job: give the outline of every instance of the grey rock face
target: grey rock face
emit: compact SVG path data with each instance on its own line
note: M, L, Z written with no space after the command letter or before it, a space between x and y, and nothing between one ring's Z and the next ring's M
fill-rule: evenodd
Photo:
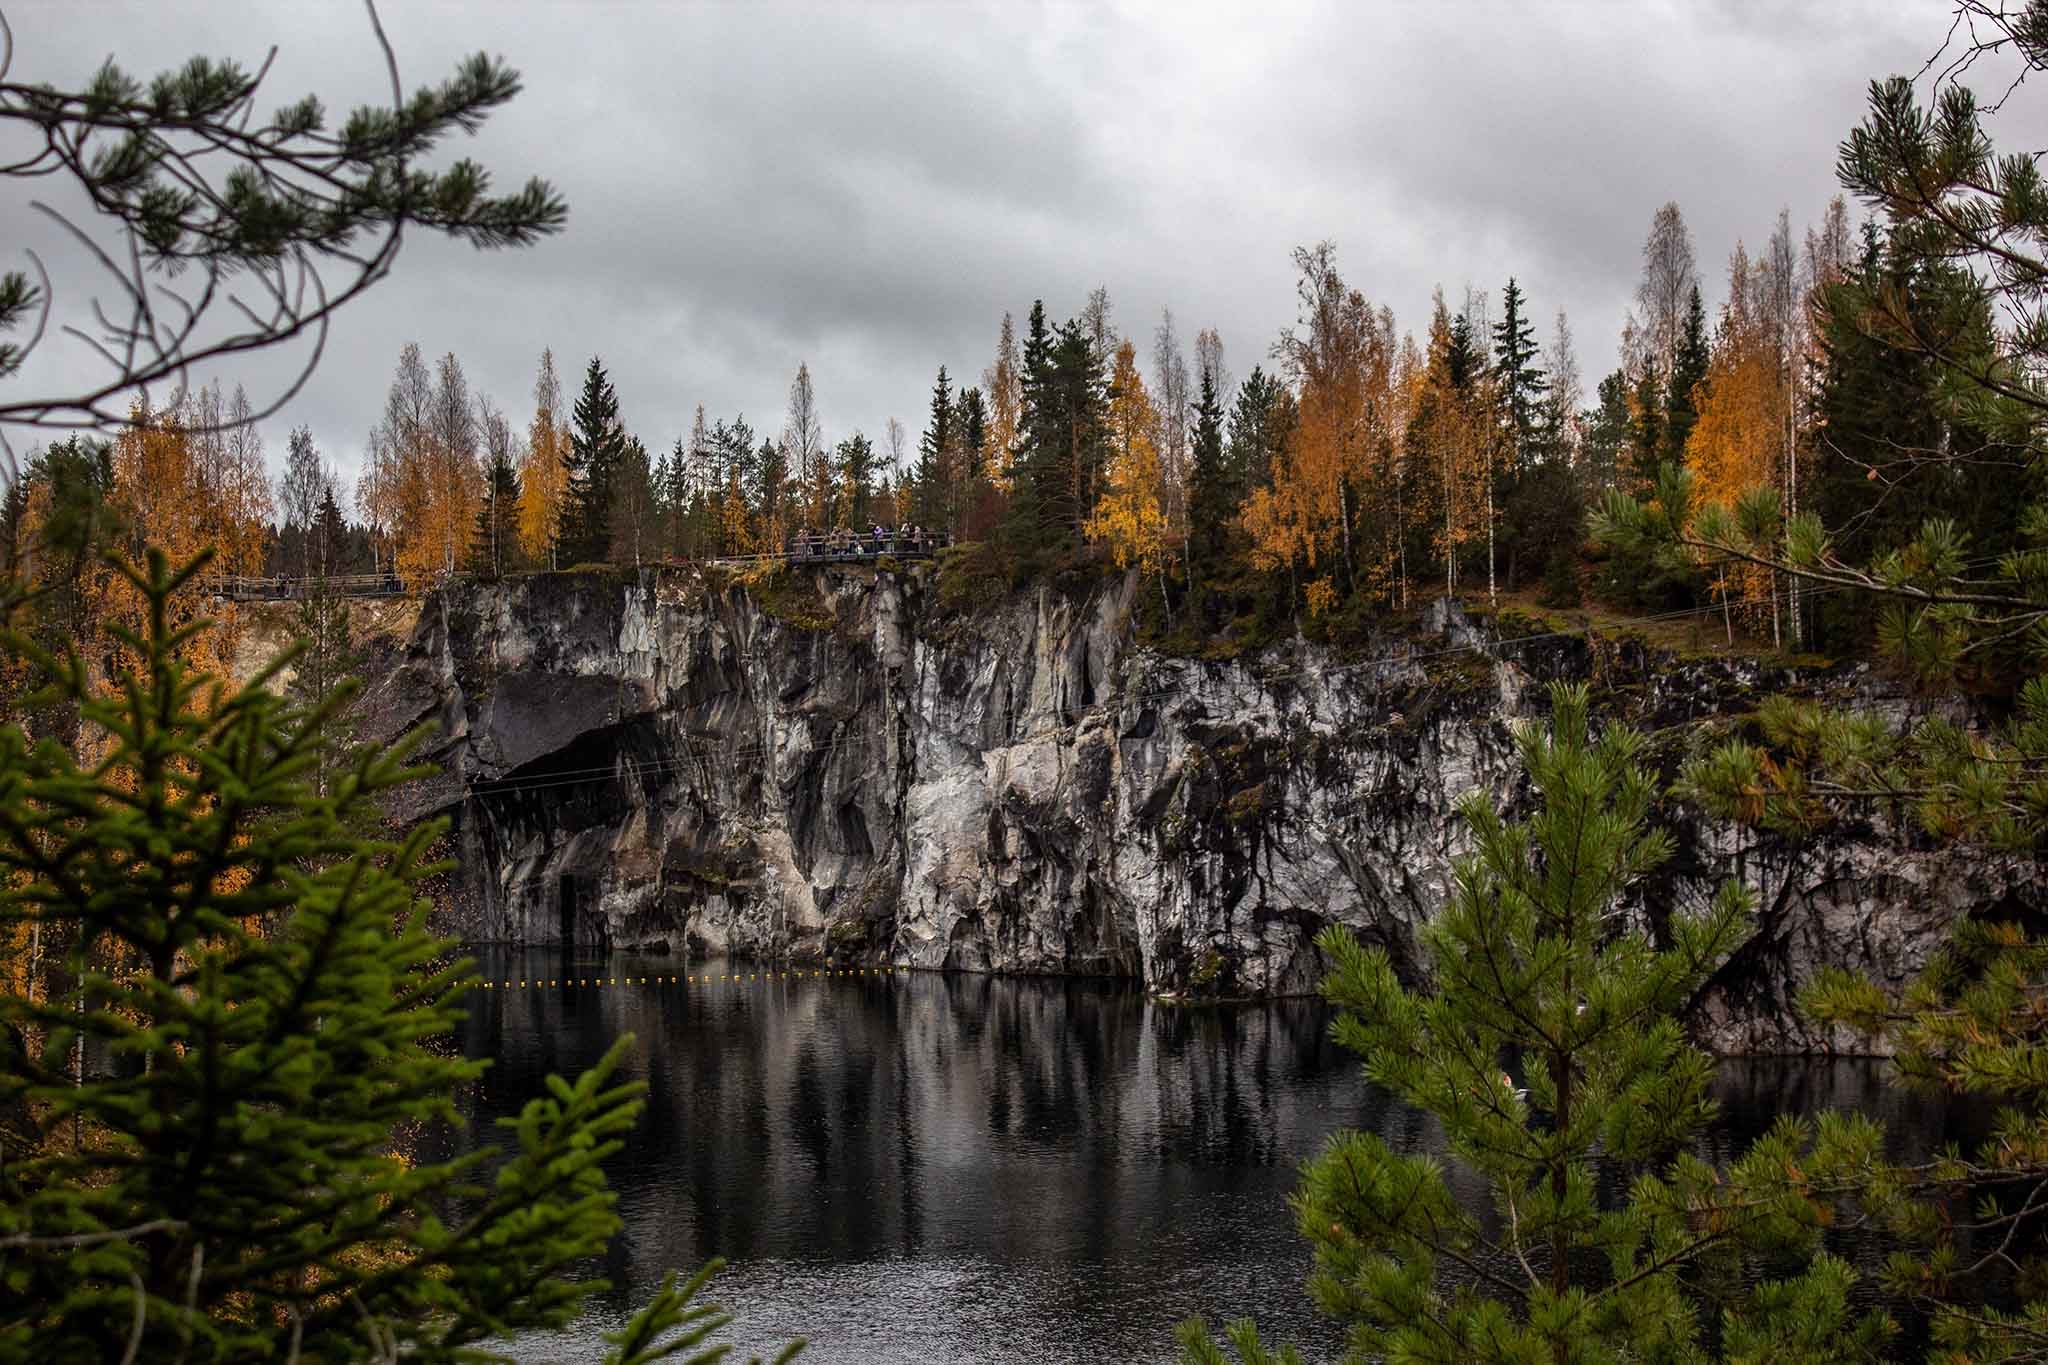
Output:
M1468 845L1455 804L1474 790L1512 810L1528 800L1509 725L1541 714L1548 677L1591 677L1605 712L1651 730L1669 771L1700 736L1741 716L1760 688L1814 688L1903 711L1905 704L1859 673L1762 675L1754 663L1692 662L1569 638L1494 642L1452 606L1439 606L1421 638L1390 638L1357 661L1299 645L1224 663L1165 657L1132 643L1132 583L1070 598L1043 589L968 619L945 614L920 574L820 575L758 595L675 570L629 577L563 574L461 588L428 600L402 662L371 689L368 728L374 738L435 721L441 777L406 792L397 816L449 815L457 873L441 902L442 930L480 941L676 946L707 953L881 961L931 968L1137 976L1159 993L1255 995L1310 992L1321 972L1314 934L1334 921L1384 946L1404 971L1417 972L1415 933L1449 895L1452 862ZM1702 996L1695 1015L1706 1043L1728 1052L1806 1051L1838 1044L1797 1019L1791 998L1821 966L1846 963L1897 983L1914 974L1960 915L2034 913L2041 904L2033 862L1919 845L1882 827L1845 830L1797 847L1673 811L1680 854L1631 909L1654 924L1699 905L1730 875L1759 895L1759 931Z

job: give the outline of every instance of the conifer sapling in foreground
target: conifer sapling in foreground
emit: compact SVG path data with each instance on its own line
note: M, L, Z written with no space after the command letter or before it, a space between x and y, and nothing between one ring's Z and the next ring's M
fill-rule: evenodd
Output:
M1420 935L1431 983L1405 987L1386 952L1333 927L1319 941L1333 962L1324 993L1342 1008L1334 1035L1364 1058L1368 1077L1442 1124L1446 1156L1398 1152L1375 1134L1343 1131L1307 1167L1293 1206L1316 1257L1309 1292L1323 1311L1348 1326L1345 1361L1540 1363L1709 1360L1716 1338L1726 1359L1877 1361L1893 1328L1883 1315L1849 1310L1850 1267L1816 1248L1833 1214L1831 1177L1872 1153L1879 1130L1860 1117L1785 1118L1726 1170L1698 1157L1695 1142L1713 1114L1710 1058L1687 1042L1678 1013L1751 930L1751 898L1731 881L1704 907L1674 910L1657 930L1625 904L1625 893L1671 854L1669 837L1646 822L1653 791L1638 732L1617 725L1592 733L1585 687L1554 685L1551 729L1525 723L1516 738L1539 803L1527 822L1506 823L1483 792L1461 803L1476 849L1458 863L1452 899ZM1198 1322L1182 1327L1185 1360L1218 1365L1226 1358ZM1245 1362L1299 1357L1267 1354L1250 1322L1238 1322L1228 1338ZM1490 1210L1472 1207L1473 1188L1485 1189Z
M237 689L190 668L179 656L205 625L174 626L170 602L206 561L174 570L154 551L145 575L117 564L147 603L141 632L110 625L140 664L100 688L77 653L55 656L17 635L7 642L51 678L51 699L76 707L95 757L0 726L0 931L63 945L61 974L0 993L0 1109L9 1130L0 1169L0 1360L497 1360L483 1345L512 1331L566 1324L599 1283L570 1277L620 1226L600 1166L638 1114L640 1085L614 1079L629 1038L574 1083L557 1078L512 1121L508 1151L487 1146L444 1163L413 1160L400 1136L415 1124L457 1120L453 1099L483 1066L433 1046L451 1030L472 972L427 932L419 889L438 824L385 840L358 835L377 794L419 775L399 751L360 750L330 771L324 794L313 783L329 725L350 699L348 683L301 707L266 690L291 655ZM691 1303L702 1278L664 1291L620 1339L612 1361L653 1361L698 1341L716 1312Z

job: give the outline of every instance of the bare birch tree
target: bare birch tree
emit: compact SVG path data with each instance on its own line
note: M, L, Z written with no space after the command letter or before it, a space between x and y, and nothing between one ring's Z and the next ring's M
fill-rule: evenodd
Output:
M1641 330L1644 354L1654 364L1660 383L1669 381L1678 342L1683 331L1690 292L1698 283L1694 246L1677 202L1667 202L1656 213L1643 248L1643 275L1637 287L1635 321Z
M1160 459L1167 524L1186 540L1186 483L1189 431L1189 411L1192 398L1189 372L1171 309L1162 309L1161 320L1154 334L1153 358L1155 374L1152 397L1159 421L1157 445Z
M824 527L835 524L833 480L825 449L812 380L806 363L801 363L791 386L782 438L785 459L799 483L805 503L805 519L811 526Z

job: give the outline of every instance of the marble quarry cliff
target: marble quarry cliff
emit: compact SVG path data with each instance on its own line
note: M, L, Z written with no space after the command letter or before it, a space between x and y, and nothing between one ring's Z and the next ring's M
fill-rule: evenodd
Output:
M1298 642L1226 661L1173 657L1138 643L1131 623L1137 584L1114 580L1070 593L1044 587L967 614L945 608L928 570L788 573L753 587L707 570L550 574L429 595L398 656L370 677L363 726L371 739L434 725L425 753L441 773L404 791L394 817L448 817L451 873L436 927L472 941L599 948L667 944L672 951L993 972L1113 975L1186 997L1312 992L1321 972L1314 936L1331 922L1347 926L1417 973L1416 929L1442 905L1468 836L1454 808L1475 790L1513 811L1530 801L1510 726L1544 712L1548 679L1588 679L1600 713L1647 729L1667 779L1689 751L1738 725L1765 689L1808 690L1894 711L1902 722L1917 704L1862 668L1780 669L1565 633L1510 641L1440 602L1409 628L1343 654ZM1629 909L1655 925L1739 876L1759 897L1758 931L1695 1002L1700 1037L1721 1052L1795 1052L1850 1045L1799 1019L1791 998L1820 966L1843 963L1900 983L1919 968L1961 915L2035 915L2042 901L2032 860L1937 846L1877 823L1846 827L1794 844L1669 805L1678 853Z

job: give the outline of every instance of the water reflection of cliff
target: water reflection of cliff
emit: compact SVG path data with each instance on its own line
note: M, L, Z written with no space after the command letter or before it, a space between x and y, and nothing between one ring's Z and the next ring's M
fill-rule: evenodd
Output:
M614 1314L672 1266L692 1267L714 1252L736 1263L724 1291L760 1334L811 1332L815 1359L1064 1359L1078 1341L1096 1358L1171 1359L1171 1323L1191 1313L1258 1316L1271 1332L1307 1344L1336 1344L1301 1294L1307 1257L1285 1203L1300 1164L1340 1125L1376 1130L1401 1150L1438 1150L1442 1139L1429 1120L1364 1085L1355 1060L1327 1041L1328 1012L1315 1000L1201 1011L1158 1006L1129 984L913 973L853 979L762 979L734 983L491 990L476 997L463 1046L496 1062L470 1103L476 1134L541 1090L544 1075L588 1067L621 1032L637 1035L628 1073L648 1083L647 1112L609 1168L625 1224L604 1271L623 1290L606 1304ZM1948 1119L1886 1085L1879 1065L1748 1062L1722 1072L1722 1118L1705 1146L1723 1160L1783 1113L1833 1106L1877 1110L1898 1129L1901 1156L1925 1150ZM558 975L561 959L534 952L490 961L496 979ZM615 957L601 967L616 978L705 970ZM1459 1193L1483 1208L1484 1193L1458 1180Z
M1259 1311L1317 1336L1299 1287L1307 1261L1284 1203L1300 1164L1335 1126L1387 1121L1351 1063L1326 1039L1326 1011L1313 1000L1200 1012L1157 1006L1130 985L912 973L879 978L754 980L720 985L490 990L476 997L463 1046L495 1062L470 1104L474 1133L541 1090L544 1075L587 1067L620 1032L637 1036L629 1074L648 1083L647 1112L609 1168L626 1226L605 1273L630 1290L715 1253L745 1263L891 1263L914 1285L914 1267L973 1267L1056 1298L1035 1317L1147 1355L1170 1352L1170 1323L1187 1313ZM559 973L559 959L531 953L492 961L499 980ZM604 969L623 978L685 969L619 958Z

